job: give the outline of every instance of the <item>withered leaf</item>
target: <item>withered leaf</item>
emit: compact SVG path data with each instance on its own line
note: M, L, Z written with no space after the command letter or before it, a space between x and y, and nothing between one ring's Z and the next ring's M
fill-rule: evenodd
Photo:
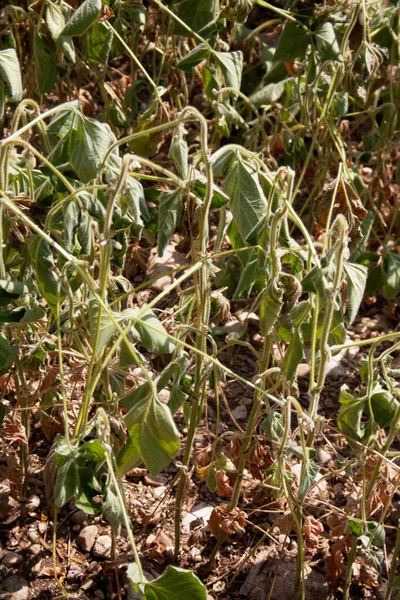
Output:
M331 218L331 225L338 214L344 214L348 222L352 220L351 216L356 216L361 222L368 213L363 206L361 201L357 193L348 182L341 178L338 185L336 196L337 197L333 198L336 184L336 181L332 182L320 196L316 200L314 210L315 219L322 229L326 229L332 202L334 201Z

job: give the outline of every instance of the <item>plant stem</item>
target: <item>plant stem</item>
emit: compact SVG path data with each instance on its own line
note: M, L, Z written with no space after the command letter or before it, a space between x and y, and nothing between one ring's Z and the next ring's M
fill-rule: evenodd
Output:
M205 197L201 212L198 243L194 248L195 258L204 260L202 267L195 279L197 311L197 328L204 333L208 330L210 311L209 276L210 275L208 261L203 259L207 257L208 234L208 217L212 199L213 181L213 172L208 150L207 133L208 129L206 120L197 110L191 107L187 107L182 112L182 118L187 113L194 113L200 123L200 138L202 157L207 180ZM199 332L196 336L196 349L200 352L196 353L195 382L191 406L189 426L183 460L183 467L178 486L176 496L175 523L175 560L178 556L180 549L180 526L183 496L185 489L188 468L194 439L199 421L202 415L206 395L207 379L202 377L204 357L207 353L207 347L206 336Z

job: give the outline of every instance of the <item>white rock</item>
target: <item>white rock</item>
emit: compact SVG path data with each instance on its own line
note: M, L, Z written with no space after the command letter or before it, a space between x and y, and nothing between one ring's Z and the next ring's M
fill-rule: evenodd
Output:
M8 568L12 568L15 567L21 563L23 559L22 555L19 554L14 552L8 552L3 558L1 562L4 565Z
M27 501L26 508L28 512L35 512L39 507L41 503L40 497L35 494L32 494L28 499Z
M191 511L186 514L182 521L182 524L184 531L189 532L190 530L190 524L194 521L198 520L202 520L204 525L207 525L210 518L212 512L215 507L212 505L207 504L202 502L193 507Z
M77 538L77 543L82 550L86 552L90 552L95 544L95 541L98 535L98 527L95 525L90 525L83 528Z
M110 536L106 535L103 535L98 537L94 545L93 550L93 554L95 558L110 558L111 554L112 541Z

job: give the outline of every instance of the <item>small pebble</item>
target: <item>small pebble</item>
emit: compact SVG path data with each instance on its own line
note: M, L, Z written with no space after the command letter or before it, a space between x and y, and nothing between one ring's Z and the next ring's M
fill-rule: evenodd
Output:
M12 568L17 566L21 563L23 559L22 555L19 554L14 552L8 552L2 559L2 564L6 566L8 568Z
M111 554L112 541L110 536L106 535L103 535L98 537L94 545L93 550L93 554L95 558L110 558Z
M95 525L90 525L83 528L77 538L77 543L82 550L86 552L90 552L94 546L96 538L98 535L98 527Z

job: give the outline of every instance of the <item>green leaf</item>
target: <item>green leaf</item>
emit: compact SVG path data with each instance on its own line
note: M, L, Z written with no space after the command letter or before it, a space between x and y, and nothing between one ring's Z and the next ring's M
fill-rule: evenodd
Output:
M96 440L91 440L83 444L79 449L79 454L84 456L85 462L90 464L90 467L97 470L106 460L106 456L105 451L99 439L94 439Z
M345 262L344 265L344 270L347 276L348 296L349 300L345 315L346 317L346 321L350 324L353 322L358 312L363 297L368 276L368 268L365 266L360 264Z
M379 385L377 390L372 393L370 400L374 419L381 428L387 427L392 421L397 409L398 409L399 403L389 391L382 389ZM366 404L365 410L368 415L369 413L368 408L368 404Z
M71 152L70 159L71 165L82 182L86 183L96 178L110 144L110 136L108 131L106 125L95 120L78 114L78 121L76 130L72 130L70 138L70 144Z
M207 592L206 588L192 571L187 570L169 565L163 575L150 583L145 583L145 600L189 600L207 600Z
M120 501L116 495L109 486L106 491L102 511L103 518L112 526L116 535L119 535L121 524L123 524L123 509Z
M0 120L1 122L4 116L5 102L5 90L4 85L0 80Z
M153 475L157 474L174 459L179 449L180 437L168 407L161 403L151 389L149 394L134 405L124 418L128 430L130 443L123 446L117 458L120 473L124 474L132 468L132 464L136 464L139 457Z
M138 332L142 343L148 352L152 352L168 354L172 353L175 348L174 342L168 337L167 332L162 323L158 320L153 311L149 310L141 317L141 322L137 321L134 323L134 327ZM145 307L143 306L141 310Z
M188 53L182 60L177 63L177 68L185 72L191 72L195 66L197 66L200 62L208 57L210 53L206 46L204 44L200 44L195 48Z
M65 249L69 252L73 252L75 245L75 241L79 220L79 211L75 199L67 203L69 204L64 205L64 228L63 226L64 243Z
M0 51L0 77L6 85L7 95L9 100L19 102L22 98L22 82L19 62L17 54L14 48L7 48L7 49Z
M387 276L386 280L387 284L395 290L400 290L400 255L399 255L392 252L387 254L387 265L386 270Z
M284 289L277 281L272 281L268 286L263 294L260 307L261 333L266 336L270 333L276 321L282 310Z
M361 419L366 399L366 398L359 399L351 395L348 391L348 386L343 384L339 398L340 407L338 417L338 425L340 430L346 435L353 439L360 441L362 440L364 434L364 430L361 426Z
M42 94L50 92L53 89L57 74L57 61L55 60L54 51L46 37L35 30L34 41L35 75L36 79L36 83L40 93Z
M93 471L87 467L79 466L77 470L77 485L75 493L75 503L77 507L88 514L93 515L100 513L102 509L102 504L94 500L95 497L99 495L100 492L96 484Z
M267 201L261 187L255 174L251 174L247 168L241 161L237 161L231 169L224 183L224 190L230 197L230 208L240 234L244 240L247 240L261 228L267 211Z
M75 495L78 484L78 470L74 455L75 454L71 454L63 465L57 470L57 474L54 492L54 502L56 507L60 508L63 506Z
M289 345L286 351L285 355L286 377L290 382L296 374L296 370L298 365L305 359L304 350L304 344L302 336L300 330L300 328L296 328L295 332Z
M0 324L5 325L12 323L19 323L21 319L25 316L26 308L22 307L18 307L10 310L0 311Z
M275 411L271 411L273 412L268 413L261 425L262 429L266 432L270 440L280 442L284 433L284 428L281 414Z
M30 255L35 266L35 273L39 289L53 311L55 311L58 300L62 302L66 294L62 285L59 285L59 280L57 275L52 252L50 247L47 242L38 235L30 236L28 243ZM57 295L59 288L59 299Z
M210 23L213 19L213 15L214 5L216 0L196 0L194 3L193 0L183 0L179 6L178 17L194 32L199 33L201 29ZM190 32L179 23L175 23L174 33L178 35L191 36Z
M96 22L91 29L89 33L86 51L86 58L91 62L104 64L108 61L113 39L113 31L104 23L100 22Z
M243 66L243 53L240 51L235 51L233 52L214 52L214 58L221 71L226 83L226 86L234 89L240 91Z
M45 16L46 20L51 36L59 50L63 53L67 60L71 63L75 62L75 50L73 42L71 38L60 35L65 25L65 18L61 6L55 4L49 0L48 1Z
M89 302L89 326L91 342L94 353L98 355L109 342L113 334L117 331L116 327L112 321L104 308L100 306L99 302L93 297ZM99 318L100 318L100 324L98 334L96 347L94 347Z
M0 332L0 376L5 374L13 363L18 354L19 347L15 345L11 346L8 343L6 336Z
M354 536L356 537L360 537L363 533L363 525L361 521L357 521L353 519L349 519L347 522L347 528L350 533Z
M177 128L173 136L171 144L169 153L169 157L173 159L177 173L181 179L187 179L188 173L188 146L186 141L184 138L186 131L182 124L177 127Z
M319 472L319 468L314 461L307 458L303 463L302 466L299 485L298 497L300 501L304 499L308 491L311 487L316 481L317 476Z
M273 103L279 100L283 94L285 90L285 80L277 83L270 83L252 94L249 99L256 107L260 107L263 105L268 105Z
M297 58L302 59L305 57L305 53L307 48L310 43L310 37L309 33L292 22L287 22L284 29L279 38L278 44L273 59L276 61L290 61Z
M102 7L102 0L85 0L81 5L74 13L63 29L60 35L67 36L81 36L93 23L97 21L100 15Z
M34 286L31 284L23 282L4 280L0 280L0 306L6 305L12 302L21 296L28 294L32 292Z
M228 147L222 147L213 154L211 161L213 169L213 173L215 178L223 178L226 174L237 156L237 152Z
M333 26L331 22L326 22L317 27L314 33L317 49L321 59L326 60L343 61L339 46Z
M160 195L160 201L158 217L158 256L162 256L167 246L169 240L175 231L176 228L181 219L182 213L182 206L183 202L181 189L179 189L172 191L163 191Z

